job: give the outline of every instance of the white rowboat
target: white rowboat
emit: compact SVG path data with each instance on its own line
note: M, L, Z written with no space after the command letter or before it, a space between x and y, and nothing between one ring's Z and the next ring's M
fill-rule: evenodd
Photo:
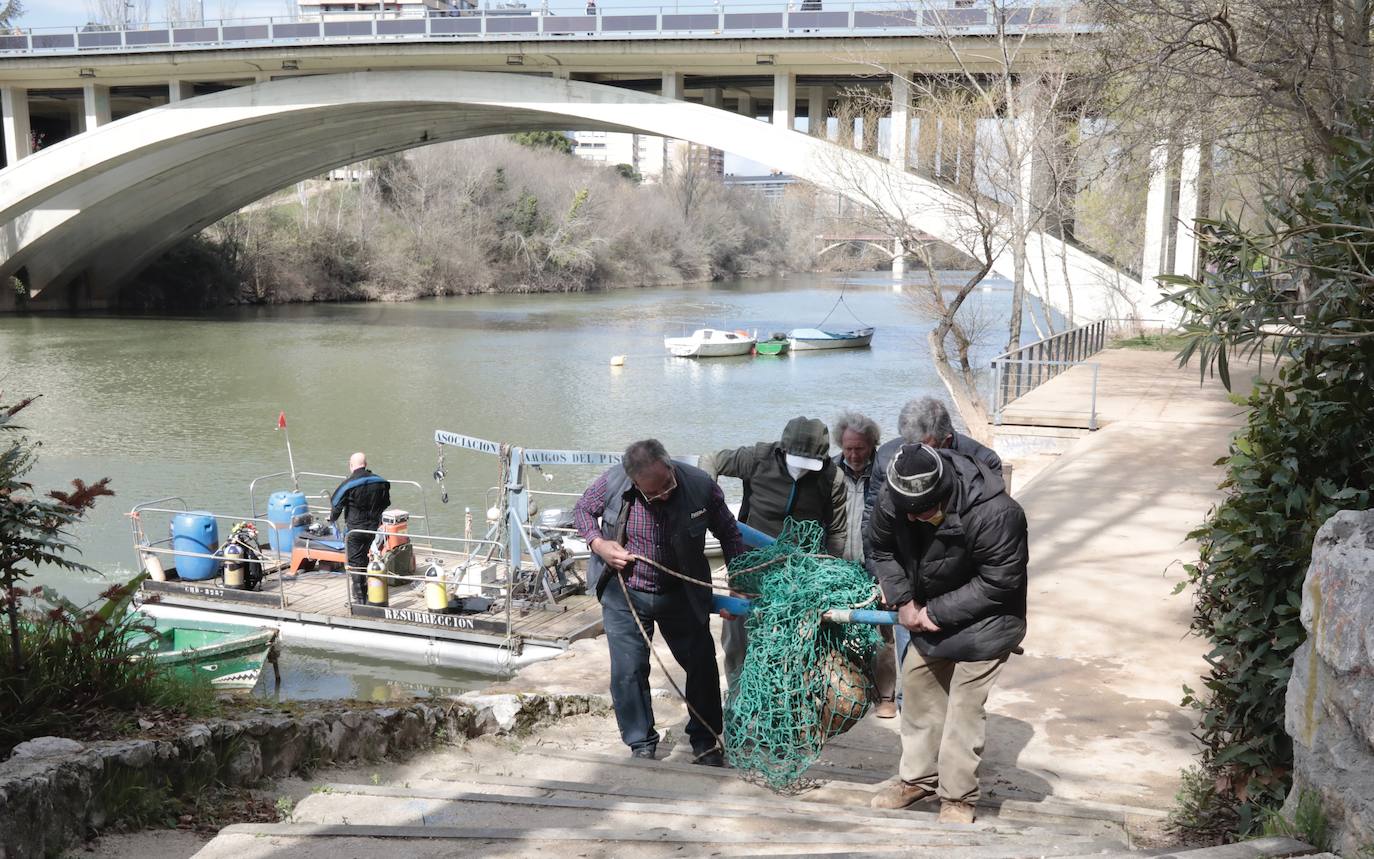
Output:
M794 329L789 335L792 351L821 350L869 347L876 329L869 327L856 329L841 331L828 331L812 328Z

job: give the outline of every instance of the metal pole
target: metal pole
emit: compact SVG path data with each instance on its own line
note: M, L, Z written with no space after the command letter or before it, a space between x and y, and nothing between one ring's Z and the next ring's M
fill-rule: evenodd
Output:
M1001 418L1003 398L1003 378L1004 374L1002 361L994 361L995 376L993 397L994 403L993 423L996 425L1001 425Z
M1093 367L1091 406L1089 425L1089 430L1094 432L1097 428L1096 409L1096 400L1098 376L1099 365L1094 362Z

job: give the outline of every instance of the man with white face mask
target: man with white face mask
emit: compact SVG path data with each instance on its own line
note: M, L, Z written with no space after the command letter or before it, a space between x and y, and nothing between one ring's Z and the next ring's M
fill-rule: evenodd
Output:
M846 549L847 521L847 489L842 473L830 456L829 430L821 420L798 416L788 422L779 441L762 442L702 457L699 466L714 477L724 476L740 478L744 485L744 495L737 520L769 536L778 536L787 518L820 523L826 530L827 538L824 550L837 557L843 557ZM742 664L747 643L742 619L722 614L726 620L722 634L725 668L731 685Z
M1026 514L1007 494L1002 479L983 463L952 450L911 443L901 448L888 467L867 527L866 544L885 602L898 608L898 620L912 635L900 672L904 701L901 713L902 754L898 778L873 796L872 806L896 810L938 795L941 822L973 823L979 790L976 772L985 743L986 699L1005 661L1025 636L1028 550Z

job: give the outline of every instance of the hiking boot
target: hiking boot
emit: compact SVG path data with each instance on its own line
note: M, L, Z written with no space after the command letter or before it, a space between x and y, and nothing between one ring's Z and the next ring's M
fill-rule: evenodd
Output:
M877 718L884 719L891 719L896 717L898 713L894 698L882 698L875 708L874 713Z
M939 816L939 823L964 824L972 824L975 820L975 806L971 803L955 801L942 801Z
M875 793L870 802L871 807L879 809L904 809L934 794L933 790L914 784L908 783L898 778Z
M726 766L724 757L721 751L713 748L705 751L696 753L693 763L704 766L721 767Z
M632 758L654 760L656 753L656 746L643 746L632 749Z

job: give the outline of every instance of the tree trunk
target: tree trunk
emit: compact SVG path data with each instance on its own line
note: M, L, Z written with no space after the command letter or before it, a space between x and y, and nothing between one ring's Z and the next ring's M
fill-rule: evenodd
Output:
M937 337L938 328L928 335L929 343L935 368L966 425L970 436L987 446L991 441L991 428L987 409L977 391L976 382L971 385L969 376L961 372L957 373L950 362L942 339Z
M13 587L6 589L5 597L6 609L9 625L12 670L20 689L22 698L24 661L22 655L22 644L17 607L17 600Z

